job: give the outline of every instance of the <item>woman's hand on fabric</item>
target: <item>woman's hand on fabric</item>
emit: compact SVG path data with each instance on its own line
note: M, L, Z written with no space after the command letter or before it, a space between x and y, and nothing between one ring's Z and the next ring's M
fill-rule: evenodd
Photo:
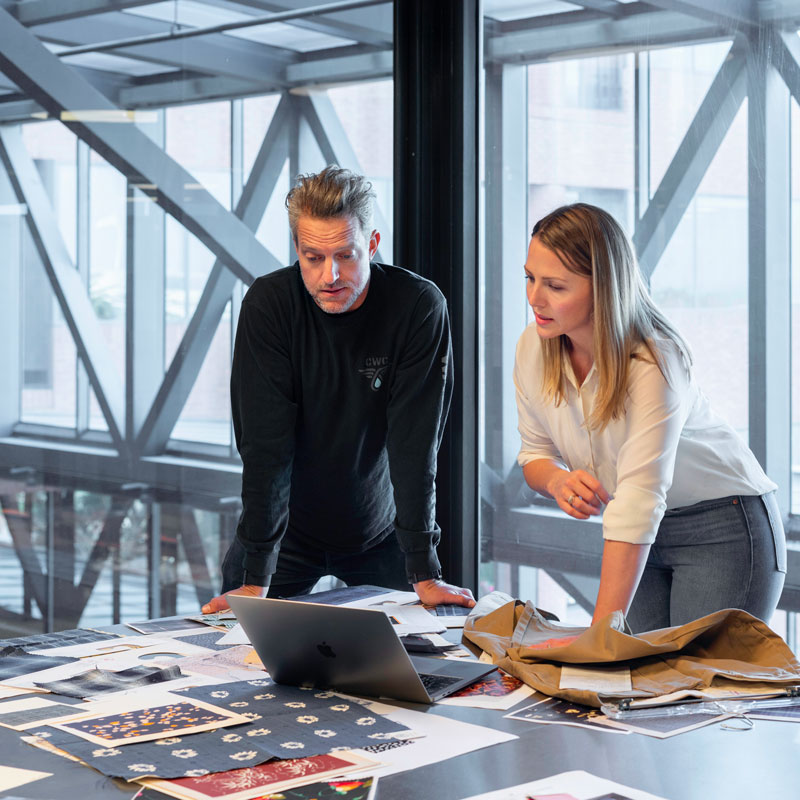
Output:
M585 470L566 471L562 469L553 474L549 483L548 490L563 511L577 519L584 519L601 514L605 505L610 502L611 497L599 480Z

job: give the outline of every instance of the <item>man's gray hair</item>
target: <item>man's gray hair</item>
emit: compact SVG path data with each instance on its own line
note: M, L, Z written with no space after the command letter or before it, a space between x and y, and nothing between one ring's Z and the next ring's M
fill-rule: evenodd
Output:
M376 196L371 183L362 176L335 165L330 165L316 174L299 175L294 186L287 195L285 203L288 211L290 227L293 239L297 241L297 227L299 218L304 215L322 219L351 216L357 220L362 232L369 237L372 229L373 203Z

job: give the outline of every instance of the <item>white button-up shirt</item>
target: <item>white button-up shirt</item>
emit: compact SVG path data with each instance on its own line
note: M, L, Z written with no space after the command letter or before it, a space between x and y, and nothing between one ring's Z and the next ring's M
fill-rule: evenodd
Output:
M586 421L592 411L598 386L598 375L594 365L580 387L568 359L566 367L568 382L566 401L558 405L542 396L543 358L535 324L529 325L518 342L514 375L522 443L518 460L521 466L541 458L555 460L571 470L583 469L596 477L613 498L603 513L603 538L634 543L653 543L665 510L732 495L759 495L775 489L776 485L766 476L751 451L734 430L711 410L707 399L683 365L676 347L670 340L660 340L655 343L663 355L669 383L647 353L631 361L624 413L601 430L587 430Z

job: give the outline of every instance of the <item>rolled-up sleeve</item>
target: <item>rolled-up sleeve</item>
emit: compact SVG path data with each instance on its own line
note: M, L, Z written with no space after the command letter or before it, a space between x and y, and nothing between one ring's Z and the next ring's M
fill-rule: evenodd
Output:
M625 405L625 437L618 451L617 464L617 483L613 498L606 508L603 517L603 535L605 539L640 544L650 544L655 540L658 527L666 510L666 495L672 483L678 446L689 411L689 377L672 347L665 353L669 383L656 364L637 358L631 366L628 398Z

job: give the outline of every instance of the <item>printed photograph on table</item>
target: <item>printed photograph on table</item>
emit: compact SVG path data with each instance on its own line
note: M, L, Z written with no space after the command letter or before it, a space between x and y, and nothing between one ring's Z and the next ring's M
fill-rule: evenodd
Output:
M535 723L552 724L561 724L587 728L603 732L624 734L630 731L621 728L609 726L605 724L608 718L598 709L572 703L568 701L556 698L549 698L504 715L508 718L517 719Z
M625 721L615 720L608 720L606 725L624 732L631 732L663 739L667 738L730 719L732 715L728 714L713 715L702 713L647 717L641 719L634 718Z
M94 743L106 746L139 742L209 730L249 722L248 718L241 714L200 701L182 701L165 705L55 725L57 729L73 734Z
M448 705L489 708L500 710L508 710L534 693L534 689L513 676L500 670L496 670L483 678L438 702Z
M357 800L369 798L373 779L341 780L341 791L337 792L327 780L342 777L354 771L362 772L377 765L373 762L350 752L343 752L306 758L277 761L263 765L194 777L181 778L169 781L148 779L140 781L144 786L168 795L189 800L250 800L254 798L277 797L342 798ZM311 781L318 794L305 794ZM297 787L304 787L296 790L298 794L289 794Z

